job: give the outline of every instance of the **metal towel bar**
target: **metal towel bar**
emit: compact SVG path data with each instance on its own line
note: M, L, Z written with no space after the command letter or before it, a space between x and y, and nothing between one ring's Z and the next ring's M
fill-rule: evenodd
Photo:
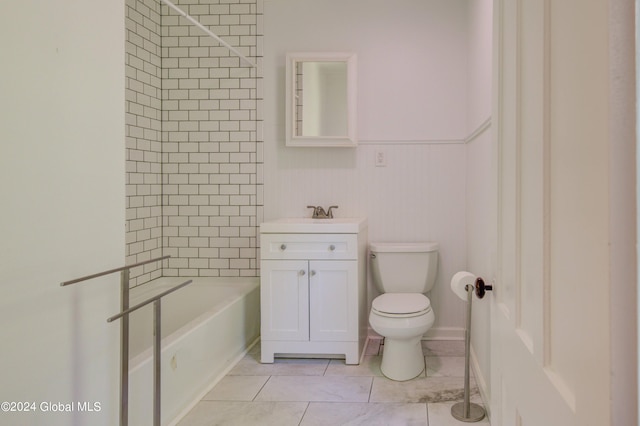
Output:
M147 264L162 260L167 259L171 257L170 255L160 257L156 258L121 267L85 276L71 280L63 282L59 285L65 286L77 283L83 281L88 280L102 276L117 272L119 272Z
M120 324L120 403L119 426L128 426L128 402L129 338L129 317L125 314ZM170 258L170 255L164 256L109 270L67 281L61 283L60 286L66 286L117 272L121 273L120 285L121 289L121 312L129 311L129 289L130 269L147 264Z
M154 306L153 323L154 328L153 351L153 383L154 387L153 410L153 426L160 426L161 422L161 329L161 298L192 283L191 279L148 299L107 319L107 323L121 318L125 319L131 313L153 302Z

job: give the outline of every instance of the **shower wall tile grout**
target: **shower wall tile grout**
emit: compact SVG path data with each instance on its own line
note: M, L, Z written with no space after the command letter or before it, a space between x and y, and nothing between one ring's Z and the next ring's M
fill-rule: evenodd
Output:
M162 254L172 256L160 270L158 265L144 271L132 271L132 285L139 285L158 276L254 276L258 275L257 252L257 215L262 209L262 179L259 173L262 141L258 110L261 94L258 70L245 66L225 48L167 7L155 2L127 0L128 47L136 43L145 47L132 46L127 58L128 76L127 109L148 113L151 117L128 116L127 173L127 262L134 262ZM174 3L253 60L257 60L262 30L256 0L231 3L203 0ZM150 105L137 106L140 92ZM134 143L148 147L149 151L142 151ZM153 70L153 77L144 74L145 69ZM153 132L143 128L148 123Z
M160 27L161 20L159 3L154 0L137 1L133 0L126 0L126 55L125 59L126 73L126 175L126 263L134 263L162 255L162 232L161 133L162 129L161 114L161 55L160 44L161 40ZM161 276L160 264L151 264L131 270L131 284L134 286Z

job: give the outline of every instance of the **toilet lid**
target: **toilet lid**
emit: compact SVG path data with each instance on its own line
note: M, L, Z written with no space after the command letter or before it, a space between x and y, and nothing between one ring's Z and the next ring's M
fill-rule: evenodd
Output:
M419 314L428 311L430 308L430 300L422 294L418 293L385 293L375 298L372 303L372 309L384 314L396 314L400 315L413 314Z

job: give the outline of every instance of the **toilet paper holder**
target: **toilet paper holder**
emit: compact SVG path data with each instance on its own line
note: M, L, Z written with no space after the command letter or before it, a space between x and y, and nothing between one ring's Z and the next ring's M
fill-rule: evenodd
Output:
M454 418L463 422L477 422L483 419L486 414L484 408L477 404L470 402L470 343L471 325L472 297L474 290L477 297L480 299L484 298L486 291L492 291L494 286L485 284L484 280L480 277L476 277L474 284L468 284L464 287L467 293L467 308L465 338L465 368L463 401L455 404L451 407L451 413Z
M484 298L486 291L490 291L493 290L493 286L485 284L484 280L480 277L478 277L475 281L475 292L476 296L480 299Z

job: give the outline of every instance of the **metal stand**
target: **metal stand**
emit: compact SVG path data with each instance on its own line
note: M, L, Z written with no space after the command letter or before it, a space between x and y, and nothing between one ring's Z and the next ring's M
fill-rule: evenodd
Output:
M120 315L118 318L122 317L120 337L120 385L119 426L128 426L129 380L129 319L128 315ZM121 312L129 312L140 307L133 308L129 309L129 289L130 269L158 261L170 258L170 255L164 256L109 270L89 275L69 281L62 282L60 286L66 286L117 272L121 272ZM184 284L168 291L168 293L185 285ZM167 292L162 294L168 294Z
M129 383L129 317L127 316L122 319L120 326L120 422L120 426L128 426ZM129 309L130 269L126 269L121 272L121 311Z
M470 403L470 371L469 367L470 347L471 326L472 298L474 290L474 285L467 285L466 290L468 295L467 304L468 308L467 311L465 337L465 367L464 390L464 401L454 404L451 409L451 413L454 418L460 421L467 422L477 422L481 420L485 417L485 412L484 408L474 403ZM484 296L484 282L482 282L483 294ZM476 282L476 288L478 285L479 278Z
M153 426L161 426L161 333L161 298L192 283L194 280L189 280L182 283L154 296L107 319L107 323L119 319L128 318L129 314L153 302L154 306L153 313L154 338L153 341L153 383L154 387L153 406Z
M153 359L154 369L153 380L154 391L153 412L153 426L161 426L161 342L162 338L161 327L161 299L158 299L153 302L154 308L154 320Z

